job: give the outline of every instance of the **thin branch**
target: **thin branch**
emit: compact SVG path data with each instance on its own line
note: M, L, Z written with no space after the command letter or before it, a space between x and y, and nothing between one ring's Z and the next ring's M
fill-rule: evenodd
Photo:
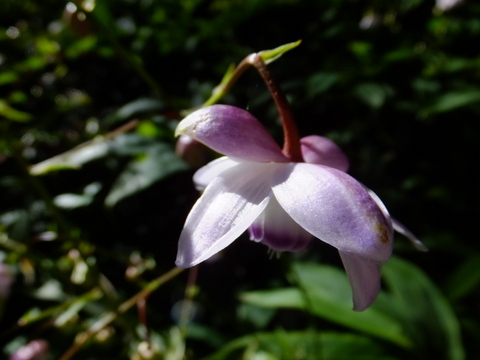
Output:
M132 307L139 301L145 299L154 291L159 287L179 274L186 269L175 267L173 269L147 284L145 288L141 291L123 303L115 310L104 315L101 319L96 322L85 332L78 334L75 342L62 356L59 360L69 360L89 339L116 319L120 315L124 313Z

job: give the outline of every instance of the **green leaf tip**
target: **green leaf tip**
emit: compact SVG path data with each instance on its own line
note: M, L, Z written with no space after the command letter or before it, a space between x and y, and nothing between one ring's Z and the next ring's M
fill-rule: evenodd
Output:
M274 49L261 51L258 54L266 64L269 64L274 61L281 57L284 53L295 48L300 45L300 44L302 40L298 40L298 41L282 45Z
M31 119L31 115L28 113L17 110L9 106L7 102L3 100L0 99L0 116L2 116L12 121L21 122L27 122Z

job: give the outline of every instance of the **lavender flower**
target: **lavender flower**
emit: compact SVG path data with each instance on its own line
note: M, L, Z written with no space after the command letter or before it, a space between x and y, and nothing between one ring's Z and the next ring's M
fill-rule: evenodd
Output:
M348 168L348 160L340 149L328 139L318 136L308 136L300 140L301 152L305 162L293 162L286 157L280 148L259 121L246 111L231 106L217 105L197 110L180 122L177 128L177 135L185 134L226 156L211 162L196 172L194 179L196 186L204 192L189 214L180 237L176 264L180 267L191 267L209 258L229 245L247 229L252 240L263 243L275 250L299 251L304 249L314 236L338 249L353 290L354 310L361 311L370 306L377 296L380 288L380 266L390 258L393 244L393 227L390 215L378 197L345 172Z

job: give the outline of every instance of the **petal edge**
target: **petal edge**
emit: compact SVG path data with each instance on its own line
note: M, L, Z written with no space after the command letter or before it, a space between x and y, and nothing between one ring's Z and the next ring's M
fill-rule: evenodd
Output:
M262 167L267 164L247 163L240 164L224 172L217 177L208 185L203 194L193 207L187 218L179 240L176 265L180 267L191 267L209 258L229 245L243 233L254 221L266 207L271 197L271 190L269 184L269 172L259 179L259 173L262 174Z
M185 134L201 142L212 149L220 153L236 159L255 162L288 162L288 160L283 154L279 146L259 121L248 112L242 109L227 105L215 105L197 110L189 115L177 125L176 135Z

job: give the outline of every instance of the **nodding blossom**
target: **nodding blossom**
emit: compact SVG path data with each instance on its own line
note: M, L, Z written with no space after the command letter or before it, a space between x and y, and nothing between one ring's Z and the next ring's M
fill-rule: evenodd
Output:
M352 287L354 310L361 311L370 306L377 296L380 289L380 267L391 257L393 242L393 223L388 211L377 196L352 177L346 173L349 165L347 158L337 145L327 138L313 135L300 139L301 152L304 162L294 162L287 158L274 140L258 120L245 110L225 105L215 105L195 111L179 123L176 133L189 136L225 156L211 162L195 173L194 181L198 189L205 190L187 217L179 242L176 263L179 267L190 267L203 262L229 245L247 230L251 240L263 243L276 251L303 251L314 237L338 249Z

